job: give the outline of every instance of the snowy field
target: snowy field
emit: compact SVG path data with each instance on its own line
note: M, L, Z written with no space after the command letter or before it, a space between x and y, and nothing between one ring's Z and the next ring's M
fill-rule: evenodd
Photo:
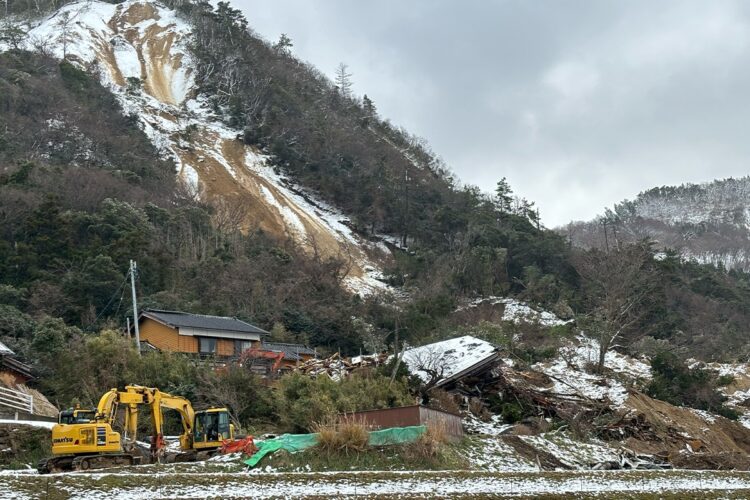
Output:
M151 474L99 473L40 476L31 474L0 474L0 488L5 498L32 499L39 498L120 499L191 498L272 498L389 497L393 498L478 497L518 497L542 495L551 498L578 498L582 496L602 498L747 498L750 493L750 473L693 471L624 471L517 473L441 472L376 472L255 474L237 473Z

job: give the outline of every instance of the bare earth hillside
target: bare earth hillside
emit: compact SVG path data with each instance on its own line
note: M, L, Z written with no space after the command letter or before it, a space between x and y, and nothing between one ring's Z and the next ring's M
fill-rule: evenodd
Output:
M116 5L99 2L74 3L64 7L30 31L30 41L59 57L63 57L99 74L102 81L117 96L126 112L137 116L144 130L158 148L177 162L179 176L196 195L215 204L225 224L236 225L245 231L260 230L280 238L292 238L309 252L343 259L350 264L346 283L354 291L364 293L385 286L377 280L379 263L390 256L386 246L369 243L353 233L347 225L347 218L309 193L292 184L275 170L269 159L237 139L237 132L222 125L218 117L197 98L192 77L194 70L187 46L190 42L190 27L170 10L155 3L130 1Z

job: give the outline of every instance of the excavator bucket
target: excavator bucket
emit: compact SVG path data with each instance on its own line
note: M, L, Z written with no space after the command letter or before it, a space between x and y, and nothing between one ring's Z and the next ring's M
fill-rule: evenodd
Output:
M242 453L245 455L250 456L254 454L258 449L254 444L254 440L252 436L246 436L248 437L231 440L224 440L220 451L221 454Z

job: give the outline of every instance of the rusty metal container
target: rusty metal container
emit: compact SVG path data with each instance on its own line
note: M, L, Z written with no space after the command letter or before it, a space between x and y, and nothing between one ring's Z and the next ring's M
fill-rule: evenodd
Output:
M462 416L418 405L411 406L363 411L338 415L340 420L352 420L363 423L367 428L373 430L385 428L424 425L438 425L444 428L448 436L455 438L463 438Z

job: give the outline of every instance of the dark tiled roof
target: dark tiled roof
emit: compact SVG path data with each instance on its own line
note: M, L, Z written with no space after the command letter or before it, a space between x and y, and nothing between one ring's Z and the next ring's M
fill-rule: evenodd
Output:
M29 378L34 378L32 373L32 369L30 366L23 363L15 359L8 357L2 357L2 366L3 366L10 370L21 374Z
M315 355L315 351L303 345L299 344L284 343L262 342L261 349L266 351L279 352L284 352L284 359L296 361L301 360L300 354L305 355Z
M215 330L259 334L261 335L269 333L259 328L236 318L194 314L176 311L152 310L145 310L140 314L173 327L183 327L210 330Z

